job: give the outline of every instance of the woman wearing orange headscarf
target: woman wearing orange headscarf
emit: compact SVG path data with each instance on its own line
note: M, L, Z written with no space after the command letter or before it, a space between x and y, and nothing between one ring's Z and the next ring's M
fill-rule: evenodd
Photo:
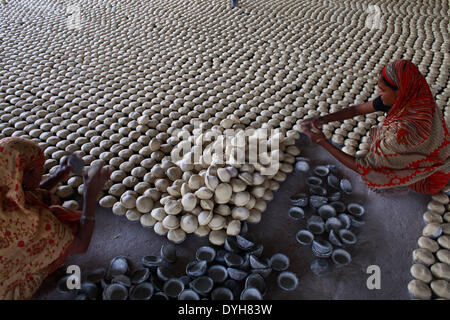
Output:
M380 90L380 97L372 101L356 106L319 118L312 118L302 122L302 130L310 137L312 141L322 146L341 162L348 167L359 173L370 188L377 190L406 187L419 193L434 194L443 189L447 184L450 178L450 138L445 121L433 98L431 91L424 77L413 63L407 60L398 60L387 65L382 69L378 83ZM385 120L381 125L371 128L370 137L370 152L362 158L355 158L343 152L329 143L323 134L318 128L323 124L332 121L342 120L376 111L383 111L388 112Z
M57 173L41 183L45 159L43 152L36 142L20 138L5 138L0 141L0 299L30 299L45 278L57 268L65 259L68 254L75 253L82 253L87 251L94 226L96 195L101 189L109 176L109 171L99 168L90 178L85 175L85 188L83 212L70 210L59 205L59 199L48 191L70 174L71 167L65 162Z

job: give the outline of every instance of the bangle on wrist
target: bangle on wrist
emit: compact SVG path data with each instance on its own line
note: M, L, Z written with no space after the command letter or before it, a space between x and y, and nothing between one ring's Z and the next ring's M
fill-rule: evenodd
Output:
M320 138L316 140L315 143L318 144L322 141L326 140L324 139L326 138Z
M95 216L82 216L80 220L84 220L82 221L86 220L91 221L95 221Z
M99 192L94 192L91 190L87 188L84 191L84 196L87 197L92 196L95 200L96 198L96 197L98 193Z

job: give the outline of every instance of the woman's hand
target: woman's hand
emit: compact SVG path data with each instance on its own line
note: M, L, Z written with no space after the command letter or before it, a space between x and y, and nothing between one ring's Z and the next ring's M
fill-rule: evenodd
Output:
M109 179L111 173L109 168L103 168L103 164L99 166L93 167L88 170L84 170L83 174L84 184L84 196L83 211L78 230L74 240L69 250L69 254L78 254L87 252L94 231L95 221L96 195L101 191L105 184Z
M70 165L68 161L69 157L68 156L64 158L56 174L59 178L62 181L66 180L69 176L72 170L72 166Z
M41 182L39 187L46 190L52 190L59 183L66 180L69 176L71 172L72 168L70 164L68 162L68 157L64 157L62 161L60 167L49 177L45 180Z
M300 127L301 126L303 130L303 128L308 129L312 128L312 124L314 124L318 127L320 127L322 126L321 117L315 116L317 117L312 117L304 120L300 123Z
M85 189L85 194L91 194L95 197L102 189L107 181L109 180L111 172L109 168L105 168L101 165L90 169L94 171L90 176L87 170L84 171L83 176Z
M317 143L318 143L323 140L326 140L326 138L324 134L322 132L316 125L314 122L311 122L311 125L308 127L302 127L302 132L306 134L310 138L312 142Z

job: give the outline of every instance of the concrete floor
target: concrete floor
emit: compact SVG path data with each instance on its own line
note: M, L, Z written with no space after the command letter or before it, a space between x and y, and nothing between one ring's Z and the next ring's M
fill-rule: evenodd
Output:
M417 246L417 242L424 224L422 218L429 200L429 196L412 193L405 195L381 195L370 192L357 174L339 164L327 153L319 147L301 138L298 143L304 156L312 158L312 164L334 163L338 165L341 176L349 178L354 187L353 200L364 204L366 210L365 219L366 225L357 231L358 241L350 250L353 260L350 265L340 269L335 269L326 276L320 277L313 274L308 267L314 258L309 247L302 247L296 242L295 233L303 227L301 222L294 222L287 215L289 208L289 197L296 192L301 191L303 174L295 173L290 174L268 206L259 224L249 226L249 230L259 242L264 245L264 256L268 257L277 252L287 254L291 260L290 270L296 273L300 280L299 285L295 291L286 292L277 287L275 272L268 277L269 290L264 299L409 299L407 283L412 279L409 272L412 262L412 252ZM140 224L127 221L125 217L114 216L108 209L98 209L96 229L88 252L83 255L69 256L62 269L71 264L79 265L83 273L98 267L106 267L112 258L119 255L127 256L132 264L138 266L141 256L158 254L161 245L168 242L167 238L158 236L150 229L143 229ZM183 275L186 264L193 259L195 251L198 247L208 244L208 239L189 235L185 242L177 246L178 260L173 266L173 270L177 276ZM34 299L69 299L55 291L56 282L63 273L58 272L48 278L36 294ZM378 265L381 270L381 290L369 290L365 284L369 275L366 271L369 265Z
M386 61L410 57L414 47L401 44L408 38L392 40L389 35L378 40L372 38L376 32L368 31L356 43L354 30L361 30L369 0L320 2L306 1L246 1L244 9L219 16L215 13L229 3L216 1L184 1L177 7L169 1L155 1L145 6L146 12L133 5L138 1L82 1L82 28L80 33L67 32L67 7L63 1L10 1L0 11L0 48L0 67L8 72L0 80L11 84L10 89L19 88L20 84L12 82L10 74L24 71L29 75L34 71L29 62L35 57L39 67L32 79L45 85L45 101L50 91L53 98L70 78L66 71L77 74L95 66L95 75L107 80L111 74L123 75L122 64L126 61L130 69L136 69L139 63L155 66L179 44L177 33L158 36L174 22L190 31L210 30L200 42L189 34L182 37L184 47L193 49L187 51L203 56L199 43L218 50L226 46L236 50L238 43L252 41L256 32L262 43L252 43L249 50L262 56L271 55L297 63L320 62L319 54L328 54L333 62L321 63L323 70L317 73L333 72L335 63L342 63L340 53L331 52L320 33L337 30L342 46L358 43L368 50L366 44L379 44L373 51L386 53ZM359 242L351 249L353 263L320 279L308 269L313 258L310 248L300 247L295 239L295 233L302 228L301 223L295 223L288 217L289 197L301 189L301 175L293 173L285 181L264 213L261 223L250 226L250 231L265 248L266 257L280 251L290 256L292 265L290 269L298 274L301 281L296 291L287 293L277 287L275 274L269 278L270 289L265 299L408 299L407 284L410 279L411 254L423 227L422 216L430 197L416 194L384 196L370 193L356 174L340 166L342 175L353 181L355 191L354 200L364 203L367 211L366 224L359 232ZM65 265L78 264L84 273L99 266L106 267L112 257L125 254L136 266L142 256L158 254L161 245L169 240L122 217L114 216L109 210L99 209L96 229L89 251L83 255L69 257ZM446 37L439 30L441 23L445 22L445 2L432 6L422 6L421 15L413 16L398 4L382 5L383 20L393 25L402 22L408 22L411 35L426 27L426 38L431 40L424 48L430 54L432 65L439 65L442 55L437 45ZM180 276L187 262L192 260L194 252L199 246L208 244L208 240L191 235L178 248L179 259L173 270ZM51 275L36 294L35 299L57 299L66 298L54 292L56 282L60 275ZM366 286L366 270L369 265L378 265L381 269L381 290L368 290ZM361 63L359 67L348 65L349 71L368 80L375 67L360 59L363 55L355 50L352 59ZM304 154L317 163L337 163L317 146L303 146ZM94 71L83 72L83 76L75 80L76 87L88 92L94 87L83 83L90 77L94 78ZM285 9L292 5L309 8L307 13L297 17L296 9L288 15ZM237 59L226 53L217 71L227 68ZM285 40L278 44L276 39L288 39L293 47L305 50L301 53L285 51ZM430 63L415 54L413 61L426 71ZM290 20L290 29L265 32L266 27L274 28ZM376 91L375 83L368 83L360 92L369 95ZM433 93L443 92L441 84L433 78L426 78L431 80ZM147 32L135 32L129 44L130 32L141 26ZM85 45L90 41L100 46L95 52ZM268 26L261 22L260 16L269 17L272 24ZM229 32L239 24L245 32ZM29 54L26 60L14 55L18 52ZM346 96L342 103L343 107L354 101ZM130 48L137 49L138 55L125 54ZM385 50L395 40L396 51ZM193 19L203 14L206 18L196 19L196 26L191 26ZM278 72L278 67L271 63L270 70ZM9 95L0 91L1 100ZM427 15L433 18L434 23L430 25ZM143 12L139 20L130 21ZM121 83L126 76L114 80ZM228 34L232 35L234 42L229 41ZM308 50L316 40L318 45ZM64 95L75 90L72 86ZM30 33L37 38L30 40ZM320 30L313 27L320 24ZM5 59L8 53L12 59Z

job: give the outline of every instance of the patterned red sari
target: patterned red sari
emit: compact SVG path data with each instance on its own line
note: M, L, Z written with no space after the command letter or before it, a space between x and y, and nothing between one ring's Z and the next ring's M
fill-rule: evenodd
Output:
M47 191L38 189L25 192L22 186L25 171L44 166L45 157L39 146L33 141L20 138L5 138L0 141L0 299L30 299L46 277L58 267L67 256L69 247L72 243L81 212L67 209L59 206L59 199Z
M399 88L398 97L388 114L384 122L379 126L372 128L370 134L370 151L365 157L356 159L359 173L368 186L377 190L398 187L407 187L419 193L434 194L443 189L447 184L450 178L450 138L446 124L441 112L434 101L431 91L424 77L413 63L407 60L398 60L384 67L382 73L390 84Z

